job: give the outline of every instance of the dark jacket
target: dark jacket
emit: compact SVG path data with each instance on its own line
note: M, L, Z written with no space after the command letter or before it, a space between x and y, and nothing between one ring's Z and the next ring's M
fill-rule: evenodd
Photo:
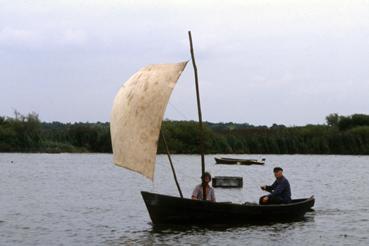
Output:
M281 199L284 203L287 203L291 201L291 191L289 181L284 177L282 177L278 179L270 186L266 186L266 190L271 193L269 196L270 197L277 197Z

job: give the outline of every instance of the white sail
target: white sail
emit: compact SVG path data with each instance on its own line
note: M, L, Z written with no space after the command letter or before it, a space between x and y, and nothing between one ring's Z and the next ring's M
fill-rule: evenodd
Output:
M110 127L113 151L113 162L117 165L140 173L153 181L154 174L157 146L164 113L171 93L179 77L186 66L187 62L182 62L175 64L164 64L150 65L140 70L129 79L120 89L115 97L112 112Z

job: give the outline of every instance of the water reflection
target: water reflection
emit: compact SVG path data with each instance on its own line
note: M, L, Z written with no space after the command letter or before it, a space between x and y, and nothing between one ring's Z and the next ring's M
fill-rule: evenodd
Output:
M164 225L160 226L149 224L152 228L142 231L134 231L130 232L130 236L124 235L115 240L111 240L104 242L108 245L177 245L185 243L188 244L212 244L212 236L218 236L222 235L225 244L229 244L234 240L239 241L243 236L258 233L267 233L267 235L272 237L288 233L288 231L293 231L297 229L301 229L306 226L311 226L314 222L314 213L310 212L304 218L286 222L270 223L261 223L258 225L235 225L231 226L227 225L187 226L189 225ZM228 240L226 235L233 235Z

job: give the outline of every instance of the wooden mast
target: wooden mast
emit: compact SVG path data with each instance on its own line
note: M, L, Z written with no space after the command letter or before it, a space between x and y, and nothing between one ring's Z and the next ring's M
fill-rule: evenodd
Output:
M201 171L202 175L201 176L202 180L203 192L203 200L206 200L206 188L204 180L205 167L204 148L204 141L203 126L201 109L200 96L198 78L197 67L195 61L193 46L192 40L191 31L188 31L189 39L190 43L190 47L192 62L194 70L195 81L196 89L197 104L198 112L199 123L200 135L200 141L199 145L201 157Z

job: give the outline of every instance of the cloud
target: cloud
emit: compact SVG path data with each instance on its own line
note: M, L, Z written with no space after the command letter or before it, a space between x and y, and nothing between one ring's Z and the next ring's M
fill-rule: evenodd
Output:
M213 0L196 1L142 0L106 0L0 1L0 65L2 69L0 76L0 111L5 112L11 105L27 113L30 103L17 94L20 90L30 96L35 109L48 120L106 120L114 94L124 80L141 67L150 63L171 62L190 58L187 34L188 29L192 32L202 91L205 120L221 121L252 121L256 124L281 123L301 123L324 120L324 115L345 107L347 112L355 112L360 108L369 108L368 101L363 99L367 90L369 54L367 47L369 40L369 1L321 0L302 1L286 0L275 1L265 0L231 0L227 1ZM175 90L171 103L181 111L196 117L192 69L189 65ZM42 96L50 98L55 102L53 107L41 100ZM167 117L176 117L175 113L169 109ZM95 105L100 110L93 110L87 105ZM73 108L73 114L66 112L65 108ZM87 96L99 92L102 96Z
M59 43L62 45L80 45L85 44L88 38L86 32L81 30L65 30L65 31L61 33L61 35Z
M69 46L80 46L85 45L89 38L87 33L83 30L74 29L58 30L41 30L23 29L19 29L8 27L4 27L0 32L0 46L23 48L31 48L36 49L40 48L44 49L47 48L60 47L65 48Z
M40 44L43 42L43 38L41 34L37 31L31 30L21 29L17 29L9 27L4 27L0 32L0 44L11 45L23 45L32 46Z

